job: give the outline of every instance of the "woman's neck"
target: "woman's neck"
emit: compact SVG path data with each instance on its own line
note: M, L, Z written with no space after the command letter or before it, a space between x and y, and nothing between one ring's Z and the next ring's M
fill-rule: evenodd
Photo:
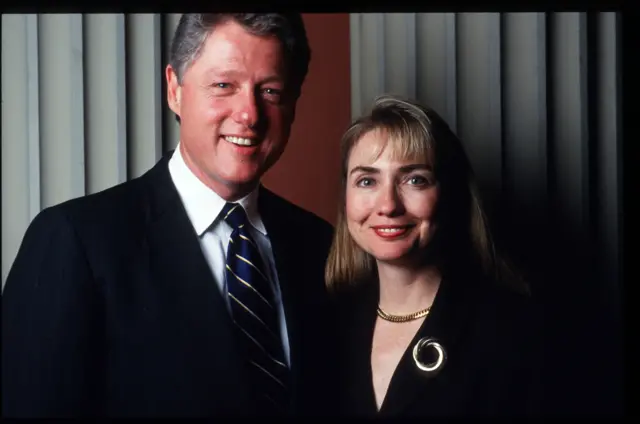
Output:
M379 305L381 309L390 314L399 315L409 314L429 307L433 302L441 281L441 274L436 266L431 265L416 269L410 269L403 267L379 263L378 267L379 287Z

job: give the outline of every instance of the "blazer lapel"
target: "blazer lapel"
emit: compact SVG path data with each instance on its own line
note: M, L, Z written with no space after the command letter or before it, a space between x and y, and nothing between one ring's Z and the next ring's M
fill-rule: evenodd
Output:
M414 401L429 396L433 399L438 399L440 393L453 393L448 387L451 383L450 362L455 362L455 349L464 328L468 323L472 305L472 295L469 286L461 287L465 280L459 281L444 277L429 315L414 337L400 361L392 378L384 401L381 408L380 413L384 415L394 415L399 414ZM442 346L449 357L440 372L433 377L429 377L417 367L413 359L413 348L419 340L426 337L436 339Z
M184 316L178 318L191 327L184 331L193 331L194 339L193 349L205 349L211 351L211 360L219 360L233 377L228 379L231 383L230 391L236 391L240 397L248 397L246 379L242 377L244 367L235 345L235 333L226 305L200 247L198 238L172 181L168 169L168 158L164 157L148 174L151 192L146 240L152 280L165 301L170 302L171 310Z
M341 341L342 345L341 354L344 365L340 372L345 374L342 378L344 382L346 394L345 398L348 403L345 407L355 415L368 416L375 416L377 411L371 364L371 354L374 330L377 317L376 310L379 298L379 289L377 279L364 283L358 287L351 289L349 305L344 337Z

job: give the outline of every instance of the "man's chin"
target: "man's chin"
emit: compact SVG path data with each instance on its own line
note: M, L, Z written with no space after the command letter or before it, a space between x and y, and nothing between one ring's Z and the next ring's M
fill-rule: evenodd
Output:
M249 169L246 167L239 166L234 169L228 169L232 167L227 167L227 172L219 174L220 179L223 180L225 185L230 185L243 186L255 184L258 180L259 181L262 174L257 167L250 167Z
M230 195L240 198L245 196L258 186L260 179L255 177L247 178L239 178L224 178L220 181L224 187L225 191Z

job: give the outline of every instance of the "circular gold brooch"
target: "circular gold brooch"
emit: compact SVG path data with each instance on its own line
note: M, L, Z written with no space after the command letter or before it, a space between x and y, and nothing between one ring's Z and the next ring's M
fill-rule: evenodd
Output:
M440 343L435 339L426 337L419 340L413 348L413 359L415 364L419 370L430 375L434 375L440 371L444 365L447 359L446 351ZM424 351L428 348L434 351L429 353L435 353L435 360L428 363L424 363L421 358L428 353Z

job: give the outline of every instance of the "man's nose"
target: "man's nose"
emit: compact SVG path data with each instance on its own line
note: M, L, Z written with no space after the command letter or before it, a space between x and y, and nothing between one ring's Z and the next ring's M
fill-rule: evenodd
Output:
M235 101L236 101L233 119L237 122L249 128L253 128L258 124L259 118L259 107L256 96L253 92L250 91L244 92L237 95Z

